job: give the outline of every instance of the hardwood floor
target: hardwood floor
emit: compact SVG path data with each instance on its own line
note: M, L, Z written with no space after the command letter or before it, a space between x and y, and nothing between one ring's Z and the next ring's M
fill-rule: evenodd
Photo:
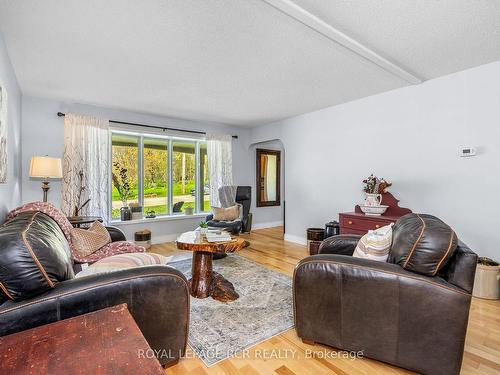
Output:
M293 328L250 349L248 358L234 358L228 359L208 368L196 356L181 359L178 364L166 370L168 375L191 375L240 374L244 375L271 374L285 375L358 374L410 374L411 372L380 362L366 358L360 359L339 358L341 353L332 348L319 345L311 346L303 343L296 335ZM490 301L473 298L466 341L465 351L461 374L483 374L488 375L500 373L500 301ZM254 230L250 235L241 235L250 241L251 245L238 253L239 255L259 263L267 267L291 276L296 263L308 255L306 247L289 242L283 241L282 227ZM153 246L152 251L167 255L176 250L174 242Z

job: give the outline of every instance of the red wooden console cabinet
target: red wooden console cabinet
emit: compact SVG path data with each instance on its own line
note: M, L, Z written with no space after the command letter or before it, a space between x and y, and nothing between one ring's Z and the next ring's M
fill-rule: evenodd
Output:
M403 208L398 206L398 201L392 194L387 192L382 195L382 204L389 206L385 214L380 216L369 216L364 214L357 204L354 212L342 213L339 214L340 234L358 234L363 235L369 230L373 230L397 221L401 216L412 212L409 208Z

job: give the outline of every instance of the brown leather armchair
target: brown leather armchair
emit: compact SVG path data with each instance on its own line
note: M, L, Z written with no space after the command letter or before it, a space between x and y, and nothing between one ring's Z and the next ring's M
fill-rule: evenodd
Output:
M381 262L351 257L360 236L346 235L334 236L324 241L320 248L320 254L303 259L296 267L294 274L294 314L297 333L304 341L321 343L348 351L362 351L365 356L425 374L459 374L461 366L477 257L466 245L457 240L453 231L432 230L438 219L427 215L418 215L408 218L404 217L394 225L393 241L388 262ZM416 262L419 256L428 256L435 255L434 260L422 262L424 266L433 270L434 275L428 275ZM412 261L418 272L408 270L408 256L413 257ZM441 246L440 240L449 241L449 246ZM421 227L408 226L408 219ZM414 240L404 255L407 243Z
M113 306L125 303L145 338L157 356L162 365L171 365L184 355L188 336L190 294L187 281L183 274L171 267L164 265L131 268L113 272L78 278L74 278L71 254L67 240L58 225L51 217L39 212L26 212L18 215L0 227L0 336L6 335ZM112 236L118 237L120 233L116 232Z

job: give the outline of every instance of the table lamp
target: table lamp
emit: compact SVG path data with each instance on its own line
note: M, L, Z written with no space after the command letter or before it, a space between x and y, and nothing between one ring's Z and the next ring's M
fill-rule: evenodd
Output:
M41 178L43 179L42 185L43 195L43 202L47 202L47 196L49 188L49 179L62 179L62 166L60 158L56 158L45 156L33 156L31 160L29 174L30 177Z

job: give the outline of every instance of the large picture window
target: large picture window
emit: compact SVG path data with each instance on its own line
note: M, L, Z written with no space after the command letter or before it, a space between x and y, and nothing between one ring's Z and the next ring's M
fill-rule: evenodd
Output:
M206 142L202 142L204 143L200 143L200 157L199 161L200 181L203 187L199 189L199 199L201 203L201 211L210 211L210 187L209 182L208 163L207 146Z
M139 149L140 137L134 135L122 134L112 134L112 213L112 218L120 218L120 208L131 203L139 203Z
M208 163L206 142L202 140L194 140L126 132L116 130L111 133L112 151L112 189L111 193L112 203L112 219L120 219L120 208L126 205L137 205L142 208L143 215L153 212L157 216L165 216L207 212L210 208L209 201Z
M143 176L143 202L144 212L154 211L158 215L165 215L169 214L168 194L169 189L168 184L168 167L169 141L166 139L150 138L143 137L143 157L144 161L143 165L144 171Z
M195 182L196 178L196 161L196 145L194 142L186 141L173 141L172 171L173 197L173 214L183 212L189 207L195 209L196 203L196 186Z

